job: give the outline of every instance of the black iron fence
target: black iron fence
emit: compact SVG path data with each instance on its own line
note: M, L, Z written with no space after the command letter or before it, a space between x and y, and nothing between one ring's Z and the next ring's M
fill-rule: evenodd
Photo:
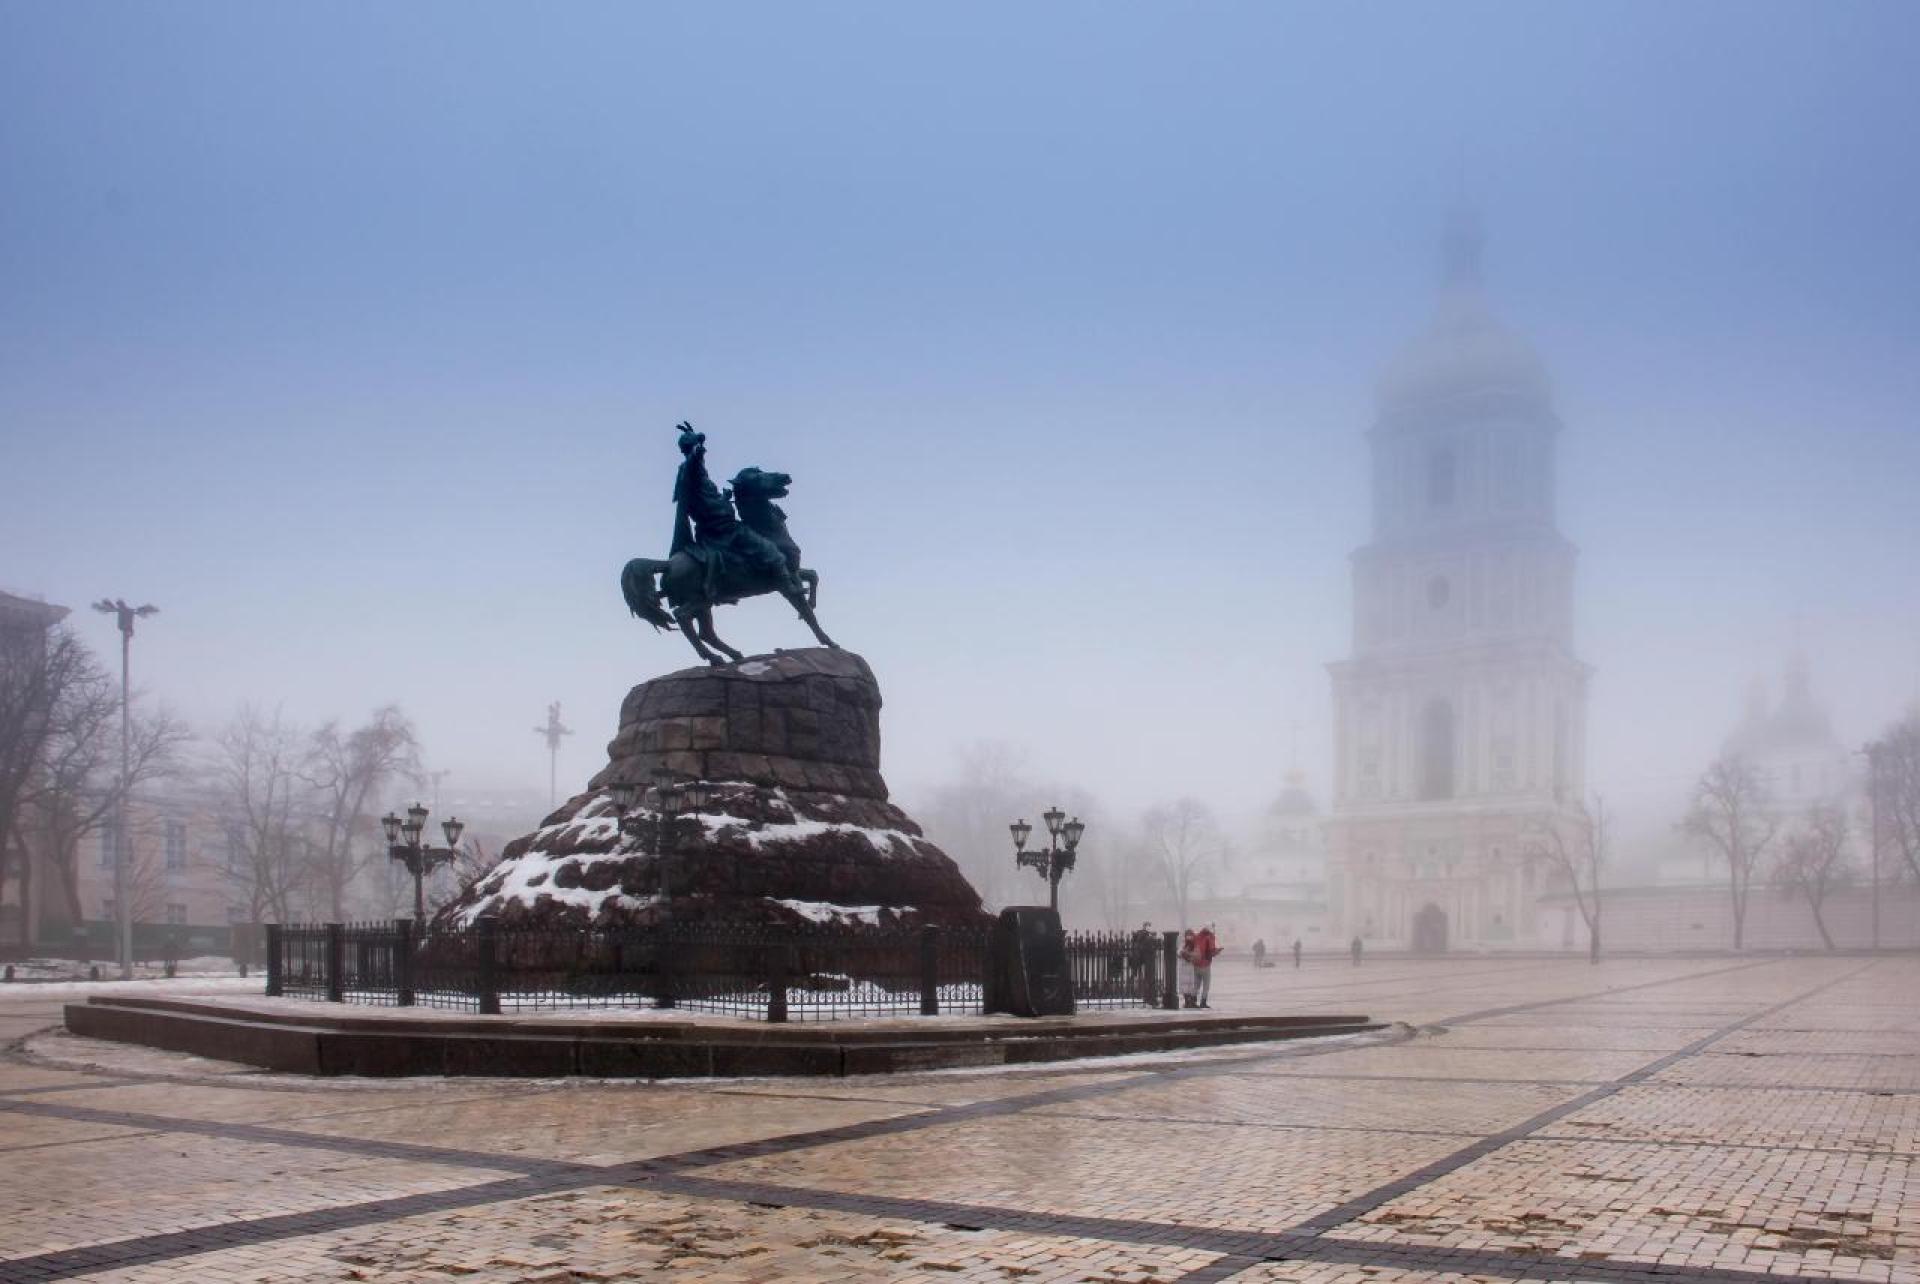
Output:
M840 925L782 930L683 925L560 931L505 930L485 918L469 929L422 929L413 921L267 926L268 994L330 1001L459 1009L484 1013L583 1008L680 1008L782 1022L861 1016L975 1014L986 1010L993 962L988 931L886 928ZM1172 1007L1172 934L1067 932L1066 957L1076 1004L1091 1007Z

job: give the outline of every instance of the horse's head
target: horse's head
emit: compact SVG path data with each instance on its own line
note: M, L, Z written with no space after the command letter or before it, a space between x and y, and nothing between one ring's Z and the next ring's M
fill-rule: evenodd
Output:
M730 482L737 497L766 500L787 497L792 477L784 473L763 471L757 467L748 467L741 470Z

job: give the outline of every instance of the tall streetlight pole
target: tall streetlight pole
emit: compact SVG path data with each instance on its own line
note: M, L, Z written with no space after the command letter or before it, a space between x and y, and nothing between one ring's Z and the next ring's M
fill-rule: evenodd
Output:
M127 807L130 782L130 646L134 634L136 619L158 614L158 608L149 604L131 608L124 599L103 599L92 605L97 612L114 615L122 640L122 768L116 805L113 883L115 893L116 951L122 980L132 980L132 911L130 891Z
M549 704L546 725L533 728L536 733L545 737L550 755L550 810L557 805L557 753L563 736L572 734L572 729L562 725L560 718L561 703L556 701Z
M1879 742L1869 742L1863 750L1868 760L1868 796L1870 812L1870 832L1871 872L1870 876L1871 948L1877 952L1880 942L1880 907L1879 900L1881 833L1881 756L1885 747Z

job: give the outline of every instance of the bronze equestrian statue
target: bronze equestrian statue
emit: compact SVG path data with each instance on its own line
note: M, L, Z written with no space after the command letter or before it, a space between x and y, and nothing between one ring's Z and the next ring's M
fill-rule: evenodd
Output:
M715 666L744 659L743 654L719 639L713 629L712 608L773 591L785 596L824 647L836 647L814 617L819 575L801 566L800 550L787 529L784 511L772 500L787 496L792 477L749 467L740 471L724 494L707 473L705 436L684 422L678 425L682 461L674 488L676 511L670 555L666 561L637 557L626 564L621 579L623 595L631 613L665 631L677 627L702 658Z

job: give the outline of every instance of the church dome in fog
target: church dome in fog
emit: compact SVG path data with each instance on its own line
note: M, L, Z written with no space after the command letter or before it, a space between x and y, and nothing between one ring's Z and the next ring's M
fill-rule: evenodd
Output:
M1297 767L1286 773L1283 789L1269 808L1269 815L1278 818L1313 817L1317 812L1317 806L1307 787L1305 774Z
M1550 410L1551 388L1543 361L1529 343L1500 323L1490 309L1480 288L1481 237L1477 225L1464 215L1451 219L1444 244L1444 284L1432 323L1390 363L1378 384L1378 407L1382 420L1428 413L1453 405L1494 401L1544 413Z

